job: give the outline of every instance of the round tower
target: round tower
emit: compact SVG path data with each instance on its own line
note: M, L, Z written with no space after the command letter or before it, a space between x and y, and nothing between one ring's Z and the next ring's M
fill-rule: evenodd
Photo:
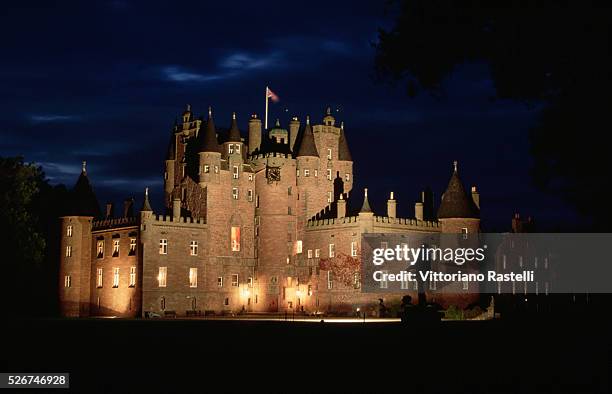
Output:
M446 190L443 194L441 204L438 210L437 216L441 226L442 233L476 233L480 232L480 211L473 199L471 195L468 195L458 174L458 164L456 160L453 164L453 172Z
M315 141L309 117L307 117L305 126L296 156L296 166L297 185L300 192L300 200L302 211L308 219L323 209L330 203L334 196L326 196L326 191L319 185L321 177L325 177L325 174L320 174L321 167L319 153Z
M221 157L220 148L218 144L215 125L212 115L212 110L209 106L209 111L208 120L204 132L199 133L200 140L199 157L199 166L198 170L199 176L199 182L202 187L207 183L219 183L220 163Z
M249 150L248 152L251 156L254 152L258 153L261 149L262 129L261 121L256 114L252 114L248 126L249 142L248 140L249 146Z

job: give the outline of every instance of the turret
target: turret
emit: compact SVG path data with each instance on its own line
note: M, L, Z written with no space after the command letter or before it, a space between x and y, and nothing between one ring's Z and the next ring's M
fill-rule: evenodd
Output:
M145 194L144 198L143 205L140 212L141 220L146 219L150 219L153 215L153 211L150 204L149 199L149 187L145 188Z
M474 202L471 196L467 194L459 177L457 161L455 161L452 175L446 190L442 196L442 200L437 215L441 224L442 232L453 233L460 233L464 232L471 233L477 233L480 229L479 209Z
M477 208L480 209L480 196L476 186L472 186L471 191L472 199Z
M256 114L252 114L250 119L248 127L249 137L249 152L250 156L254 152L258 152L261 150L262 128L261 121Z
M200 138L199 159L199 180L200 184L212 181L218 181L219 176L221 155L218 143L215 126L212 114L212 110L209 106L209 115L205 130L199 133Z
M368 198L368 190L366 187L364 190L364 200L360 211L358 215L359 217L359 223L360 229L362 233L368 233L373 231L373 218L374 214L370 206Z
M334 126L335 124L335 119L331 113L331 107L327 107L325 113L325 115L323 119L323 124L327 126Z
M337 216L338 218L342 218L346 216L346 200L344 200L343 194L340 194L339 198L336 203L337 203Z
M181 200L178 198L174 198L172 202L172 222L176 222L180 221L181 213Z
M228 140L225 142L223 147L224 151L223 156L227 155L230 159L235 158L233 159L239 158L242 162L243 145L240 132L237 123L236 115L235 111L232 115L231 124L228 136Z
M289 140L290 150L293 152L296 140L298 135L300 124L299 120L295 115L291 120L289 124Z
M397 202L394 197L394 192L390 192L390 197L387 202L387 215L389 218L393 218L397 217Z
M76 216L90 216L96 218L100 217L101 213L97 198L90 183L87 173L87 164L84 160L82 163L82 171L72 191L71 213Z

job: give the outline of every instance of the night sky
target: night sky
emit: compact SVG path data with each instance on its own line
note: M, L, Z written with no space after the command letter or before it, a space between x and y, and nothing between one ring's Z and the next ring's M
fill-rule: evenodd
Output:
M379 27L390 27L394 20L385 13L384 2L269 2L266 8L255 2L182 3L133 1L33 3L4 4L0 17L2 61L0 67L0 156L20 155L42 165L51 183L75 184L83 160L88 161L88 172L101 204L134 195L140 202L144 186L152 187L154 209L161 211L164 156L172 124L189 102L197 115L204 115L211 104L218 127L228 125L234 110L245 137L250 113L263 115L266 84L282 99L271 107L271 121L278 117L284 126L294 114L302 120L309 114L318 123L327 105L333 107L338 121L343 121L355 164L356 189L369 188L374 210L382 214L389 191L396 191L400 216L413 216L413 206L422 187L431 186L438 202L450 176L453 160L459 160L459 171L467 187L475 183L481 192L483 230L508 230L512 214L517 211L549 226L576 220L575 214L556 197L537 191L531 182L528 131L536 122L539 108L509 101L491 100L494 90L486 66L472 63L457 69L445 83L446 96L440 99L425 95L410 100L402 87L375 82L373 45Z

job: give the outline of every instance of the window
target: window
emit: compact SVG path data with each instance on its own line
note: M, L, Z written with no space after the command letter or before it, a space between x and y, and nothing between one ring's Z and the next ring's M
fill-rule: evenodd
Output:
M380 247L382 249L388 249L388 242L381 242Z
M191 242L190 240L190 255L193 256L197 256L198 254L198 241L196 241L192 240Z
M136 268L137 267L134 266L130 267L129 283L129 287L135 287L136 283Z
M66 257L71 257L72 253L72 248L69 244L67 247L66 245Z
M233 179L238 179L239 177L239 167L237 166L233 166Z
M229 298L225 298L224 303L225 306L228 306L229 304Z
M404 290L408 289L409 287L409 281L407 275L403 275L402 278L400 285L401 283L401 289Z
M248 189L247 194L247 200L250 202L254 201L253 200L253 191L252 189Z
M301 254L303 250L303 245L302 240L297 240L297 254Z
M247 286L250 288L254 287L253 286L253 277L248 277L247 282Z
M191 288L197 288L197 268L190 268L189 273L189 284Z
M330 191L328 191L327 194L327 202L329 203L333 202L332 192Z
M218 277L217 280L217 286L219 287L223 287L223 277Z
M316 168L314 171L314 176L317 177L318 177L318 171Z
M299 177L300 175L300 171L298 168L296 171L296 176Z
M360 276L359 272L355 272L353 276L353 287L356 289L360 288Z
M256 204L255 204L258 209L260 205L259 202L259 195L256 195Z
M229 154L233 154L234 152L234 144L229 144L229 148L228 150Z
M307 256L309 259L313 257L313 250L309 249L307 252Z
M468 228L465 227L461 229L463 239L468 239Z
M159 254L167 254L168 250L168 240L166 239L161 239L159 243Z
M320 257L320 249L315 249L315 257L318 258Z
M231 226L231 250L237 252L235 251L240 251L240 227L233 226L232 228Z
M329 256L330 258L335 257L335 245L333 244L329 244Z
M129 253L130 256L135 255L136 249L136 238L130 238L130 242Z
M113 242L113 257L118 257L119 255L120 240L118 239L114 239Z
M502 257L502 267L504 271L506 268L506 256L505 253Z
M73 227L74 226L70 225L68 227L67 225L66 232L66 236L68 237L72 237L73 231Z
M98 288L102 288L103 286L103 270L102 268L98 268L97 271L97 286Z
M305 169L304 171L304 175L305 177L309 177L310 172L309 169Z
M235 151L236 153L240 153L241 146L240 144L236 144L235 147Z
M118 288L119 286L119 268L113 268L113 288Z
M348 182L350 181L350 175L351 174L347 173L345 175L345 181Z
M248 179L249 181L253 181L253 174L248 174Z
M327 285L328 289L332 289L333 287L333 278L332 273L333 272L329 271L327 273Z
M104 254L104 240L98 240L97 243L97 258L103 258Z
M328 180L332 180L332 171L331 169L327 169L327 178Z
M332 160L332 149L327 149L327 158L328 160Z
M292 186L288 187L288 196L291 196L292 194L292 187L290 187Z
M239 283L239 278L238 274L232 274L232 281L231 283L232 287L238 287Z
M65 277L65 281L64 285L66 289L67 288L71 287L71 277L70 275L66 275Z
M307 292L308 296L312 296L312 285L308 285Z
M167 283L167 267L159 267L158 276L158 287L166 287Z
M214 173L217 174L218 174L219 170L219 168L216 164L214 167Z
M382 274L382 279L380 282L380 288L383 289L387 289L388 287L388 282L387 277L388 271L386 270L382 270L384 271L381 271L383 275Z
M208 165L204 165L204 173L209 173L210 171L210 166Z
M232 197L234 200L238 200L239 196L239 193L238 188L234 187L233 189L232 187Z
M519 256L519 267L522 268L523 266L523 256Z
M357 243L356 241L352 241L351 244L351 255L352 257L356 257L357 255Z

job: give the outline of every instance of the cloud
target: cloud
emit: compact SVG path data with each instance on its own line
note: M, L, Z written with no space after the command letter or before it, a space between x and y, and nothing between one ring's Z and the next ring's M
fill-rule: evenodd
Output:
M282 55L279 51L264 55L257 55L244 52L238 52L231 54L223 59L219 64L221 68L232 70L249 70L269 68L277 68L282 65Z
M42 123L63 122L67 122L76 121L80 120L80 117L75 115L70 115L48 114L38 114L36 115L30 115L29 118L32 123Z
M167 66L162 68L162 72L167 80L177 82L203 82L212 81L224 78L224 75L214 74L206 74L193 72L179 66Z

